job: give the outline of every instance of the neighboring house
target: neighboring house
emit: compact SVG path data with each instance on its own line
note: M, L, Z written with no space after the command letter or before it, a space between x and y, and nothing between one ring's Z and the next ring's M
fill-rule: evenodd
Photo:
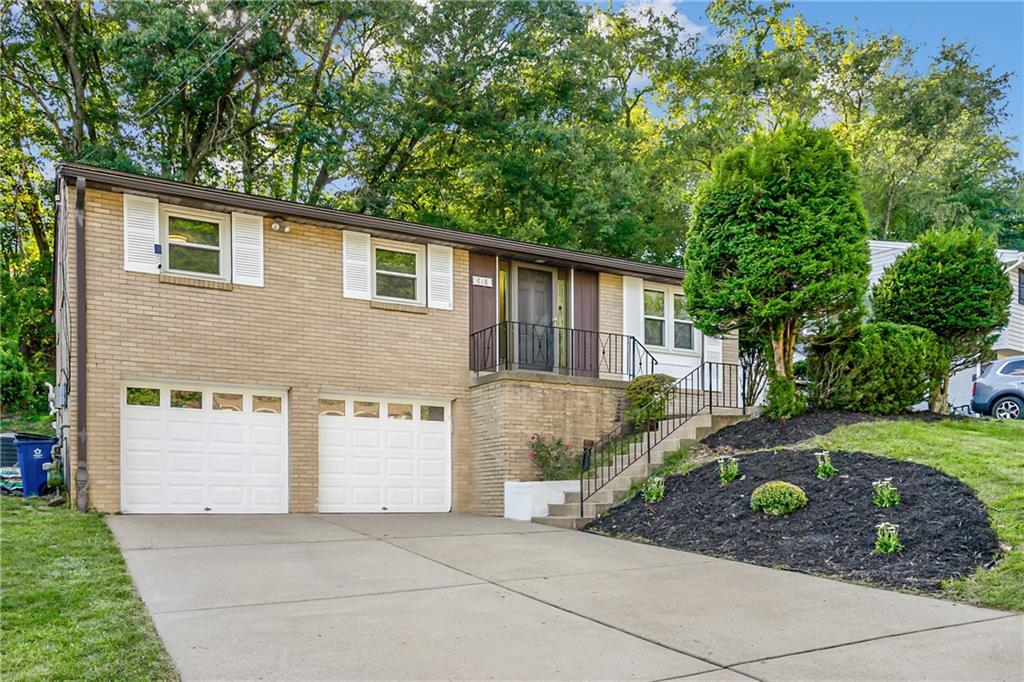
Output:
M1004 266L1013 289L1009 312L1009 321L992 347L997 358L1024 355L1024 252L1000 249L996 251L997 256ZM871 269L869 277L872 287L879 280L886 269L905 251L913 245L909 242L902 242L871 240L870 245L870 259ZM978 367L972 367L959 372L950 377L949 402L953 407L966 409L970 401L973 379Z
M681 378L706 360L737 362L736 338L704 338L687 319L678 269L265 198L74 164L59 167L54 284L58 355L55 400L69 482L91 507L106 512L151 513L458 511L501 514L503 481L535 478L526 443L533 432L561 437L574 449L611 431L618 418L625 381L635 375L659 370Z

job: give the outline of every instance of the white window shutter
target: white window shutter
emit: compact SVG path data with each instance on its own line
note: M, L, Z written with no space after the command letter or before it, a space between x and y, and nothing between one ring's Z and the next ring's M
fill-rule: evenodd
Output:
M722 338L708 335L704 335L704 354L703 361L706 363L721 363L723 358ZM706 366L705 369L707 385L711 390L718 390L721 379L722 369L720 365L716 365L711 367Z
M343 234L343 295L348 298L365 299L371 299L371 239L369 234L345 230Z
M429 307L449 310L453 309L453 249L447 246L431 244L427 248L427 298Z
M633 336L640 344L644 344L643 293L643 279L629 276L622 276L623 326L622 333L626 336ZM633 357L631 353L623 353L623 373L630 376L638 367L638 359Z
M160 244L159 214L159 203L157 199L125 193L123 197L124 235L124 270L158 274L160 269L161 257L156 248Z
M623 334L636 337L639 342L644 343L643 294L643 279L624 275L623 280Z
M231 237L232 282L236 284L263 287L264 255L263 235L264 229L263 216L242 213L232 212Z

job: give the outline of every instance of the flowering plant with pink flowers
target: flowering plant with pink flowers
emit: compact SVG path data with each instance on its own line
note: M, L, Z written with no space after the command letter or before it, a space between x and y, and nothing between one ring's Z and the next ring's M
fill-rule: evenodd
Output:
M529 437L529 457L539 470L541 480L562 480L575 478L579 476L579 459L563 441L557 438L547 439L535 433Z

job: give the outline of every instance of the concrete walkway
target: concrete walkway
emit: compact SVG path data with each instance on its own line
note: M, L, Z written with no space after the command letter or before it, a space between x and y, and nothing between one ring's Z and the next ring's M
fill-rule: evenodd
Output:
M891 592L538 525L471 515L395 515L181 516L115 516L107 517L162 638L185 679L330 679L691 680L1024 680L1024 616Z

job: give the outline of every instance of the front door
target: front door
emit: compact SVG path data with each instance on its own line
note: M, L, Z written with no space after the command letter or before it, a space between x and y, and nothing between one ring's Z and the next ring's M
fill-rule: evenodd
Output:
M555 363L555 331L552 326L554 317L554 279L552 271L523 267L518 267L517 272L517 321L515 325L519 367L523 369L546 371L552 371Z

